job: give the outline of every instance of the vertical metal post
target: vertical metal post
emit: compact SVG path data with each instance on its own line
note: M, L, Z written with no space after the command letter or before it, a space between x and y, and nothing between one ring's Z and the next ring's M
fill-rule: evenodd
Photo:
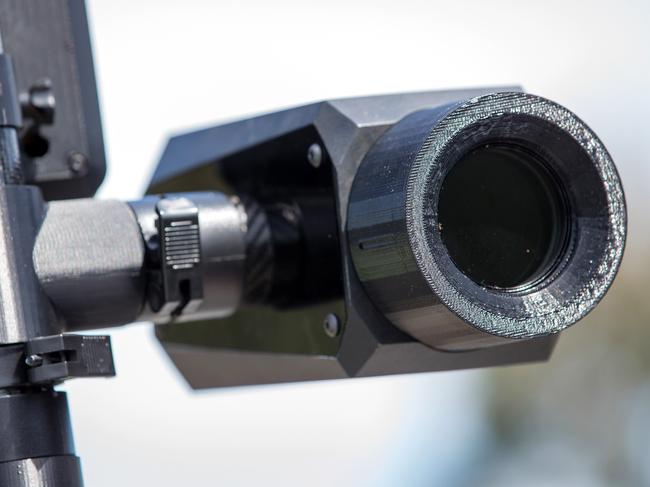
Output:
M10 58L3 52L0 32L0 352L35 338L61 333L57 322L37 279L32 258L36 233L43 217L44 204L38 188L22 185L18 131L22 122ZM83 485L79 460L75 455L66 395L53 389L52 384L43 386L14 386L0 389L0 486L8 487L79 487ZM21 355L20 360L27 360Z

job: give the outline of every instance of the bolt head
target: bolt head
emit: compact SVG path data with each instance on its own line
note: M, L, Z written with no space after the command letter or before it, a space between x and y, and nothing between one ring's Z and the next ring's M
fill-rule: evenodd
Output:
M79 152L74 151L69 154L68 159L68 166L71 172L77 175L82 176L88 173L88 158L83 154Z
M315 143L310 145L308 149L307 156L308 161L314 168L318 168L322 164L323 154L321 146L317 143Z
M37 367L43 364L43 360L42 356L35 354L33 354L26 357L25 360L26 365L30 367Z
M323 322L324 331L329 337L334 338L339 335L341 330L341 326L340 321L337 315L331 313L326 315Z

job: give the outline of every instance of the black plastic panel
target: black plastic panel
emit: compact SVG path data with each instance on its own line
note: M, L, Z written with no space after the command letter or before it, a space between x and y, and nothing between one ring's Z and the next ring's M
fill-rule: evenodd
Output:
M92 196L102 181L105 173L105 160L103 140L85 5L83 0L1 0L0 5L0 31L5 52L13 58L19 92L25 92L40 80L49 77L56 102L55 117L53 125L44 125L39 128L39 134L43 137L46 153L41 157L23 155L23 167L28 183L35 184L41 188L46 199L65 199ZM23 123L29 125L29 119Z

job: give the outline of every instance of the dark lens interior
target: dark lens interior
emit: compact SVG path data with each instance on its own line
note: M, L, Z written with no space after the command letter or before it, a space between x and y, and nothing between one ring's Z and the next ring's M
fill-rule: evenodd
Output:
M529 151L514 145L490 144L481 146L464 155L451 169L443 182L438 203L438 225L442 239L455 265L466 275L477 283L486 287L512 289L537 282L550 272L564 248L568 232L566 203L556 182L540 159Z

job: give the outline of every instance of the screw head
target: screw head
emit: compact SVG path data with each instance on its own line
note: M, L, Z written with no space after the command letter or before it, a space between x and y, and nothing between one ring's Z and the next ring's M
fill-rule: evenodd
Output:
M317 143L313 143L308 147L307 157L308 161L314 168L318 168L322 163L323 155L321 146Z
M340 320L337 315L330 313L325 316L323 323L324 330L327 335L332 338L336 337L340 334L341 328Z
M37 367L43 364L43 360L42 356L35 354L33 354L26 357L25 360L26 365L30 367Z
M75 151L69 154L68 159L68 166L72 173L76 175L82 176L86 174L88 170L88 158L83 154L79 152Z

